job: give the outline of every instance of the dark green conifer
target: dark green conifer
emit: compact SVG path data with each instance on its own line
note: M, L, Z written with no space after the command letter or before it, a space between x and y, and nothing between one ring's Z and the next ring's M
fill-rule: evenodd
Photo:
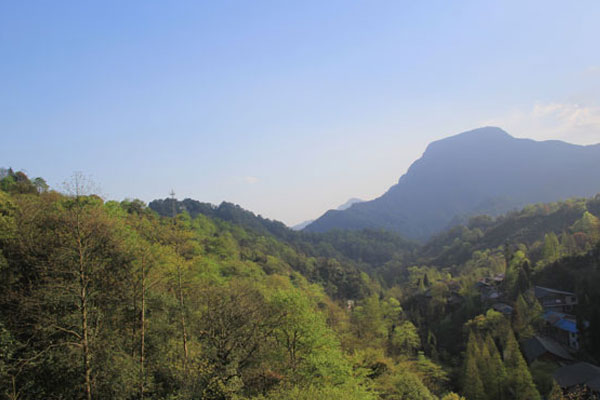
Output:
M507 373L507 380L510 397L519 400L539 400L541 397L535 386L530 372L522 355L515 337L513 331L509 330L507 335L504 353L504 362Z
M481 377L478 365L480 363L478 360L480 355L480 351L475 334L471 330L467 344L466 355L463 376L463 394L470 400L482 400L486 399L485 390Z
M490 334L487 334L485 341L486 347L490 355L489 364L489 370L493 371L492 378L493 381L487 386L489 387L488 392L489 397L494 400L501 400L505 398L504 394L507 377L507 374L499 352L495 343Z

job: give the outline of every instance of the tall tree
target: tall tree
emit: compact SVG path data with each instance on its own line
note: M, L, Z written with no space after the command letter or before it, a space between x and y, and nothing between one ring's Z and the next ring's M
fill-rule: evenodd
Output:
M40 351L56 348L65 360L77 355L79 376L83 399L92 400L95 390L102 391L108 388L112 373L108 371L115 366L109 361L118 347L119 325L117 321L121 314L118 310L124 302L122 283L127 272L119 238L114 222L105 212L101 198L86 194L86 183L81 176L75 176L72 182L70 195L52 202L48 208L33 221L38 225L41 236L35 237L23 236L23 242L45 241L32 275L37 280L30 290L28 299L22 302L22 311L28 315L28 319L45 338L47 346ZM25 248L32 248L35 243L26 243ZM112 338L106 342L107 335Z
M174 284L174 292L178 301L180 333L182 352L182 364L184 376L187 374L188 363L189 359L188 330L187 316L188 312L186 305L186 278L191 259L193 259L197 252L197 244L193 242L194 237L193 233L189 228L189 215L182 214L173 218L166 230L166 235L163 239L167 245L174 249L175 256L173 258L172 263L175 268L173 276Z
M541 397L535 386L530 372L522 355L515 337L513 331L509 329L506 339L506 343L504 351L504 363L506 368L508 388L511 395L514 399L521 400L539 400Z
M478 346L477 339L474 332L469 333L465 358L465 363L463 373L463 394L470 400L486 400L485 390L478 366L478 360L480 356L480 350Z
M197 327L197 331L203 350L200 360L197 361L201 367L196 369L200 374L193 378L193 386L188 389L206 399L214 399L229 398L240 392L253 375L253 367L258 366L268 350L275 331L281 325L288 310L282 312L278 308L271 306L257 288L238 281L234 281L223 287L206 287L202 292L202 314Z
M542 255L544 263L550 263L554 261L559 257L560 253L560 247L557 235L553 231L544 235L544 245L542 251Z
M490 398L494 400L501 400L505 398L504 394L507 376L506 370L495 342L491 335L487 333L485 340L485 344L490 356L489 361L488 369L492 372L491 376L491 380L488 384L489 389L488 393Z
M154 269L156 265L159 261L160 247L152 245L141 238L135 238L133 253L135 258L133 262L132 271L130 278L133 285L134 307L136 309L139 302L139 312L135 313L139 315L139 320L132 326L135 333L135 326L138 325L137 329L139 333L139 398L144 400L146 387L146 345L147 327L146 316L148 312L147 307L147 299L149 290L160 281L160 275L153 275Z

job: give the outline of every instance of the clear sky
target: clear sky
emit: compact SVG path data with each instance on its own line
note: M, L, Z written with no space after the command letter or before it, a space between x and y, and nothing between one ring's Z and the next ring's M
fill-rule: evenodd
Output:
M264 216L292 224L313 218L353 197L372 199L387 190L422 153L430 141L484 125L497 125L518 137L562 140L582 144L600 143L600 1L305 1L18 1L0 0L0 164L46 178L55 189L77 170L91 176L108 199L140 198L146 201L166 197L172 188L179 198L189 197L214 203L227 199Z

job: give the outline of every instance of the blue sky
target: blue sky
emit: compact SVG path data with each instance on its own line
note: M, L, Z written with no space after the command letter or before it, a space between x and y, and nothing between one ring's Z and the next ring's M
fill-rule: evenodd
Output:
M600 5L599 1L343 1L183 1L169 2L147 1L0 1L0 166L26 170L32 176L44 176L56 189L77 170L91 176L107 198L163 198L173 188L179 198L189 197L214 203L227 199L265 216L293 224L317 216L355 196L368 200L381 194L400 177L431 141L484 125L499 125L514 136L562 140L581 144L600 143Z

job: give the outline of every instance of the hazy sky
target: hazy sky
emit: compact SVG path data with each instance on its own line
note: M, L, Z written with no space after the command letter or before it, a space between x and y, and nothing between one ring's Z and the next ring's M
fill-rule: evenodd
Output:
M146 201L167 196L172 187L180 198L189 197L214 203L227 199L264 216L292 224L317 216L353 197L372 199L387 190L422 153L430 141L484 125L498 125L517 137L563 140L583 145L600 141L600 1L327 1L77 1L0 1L0 166L23 169L33 176L43 176L56 188L76 170L92 176L108 199L140 198Z

